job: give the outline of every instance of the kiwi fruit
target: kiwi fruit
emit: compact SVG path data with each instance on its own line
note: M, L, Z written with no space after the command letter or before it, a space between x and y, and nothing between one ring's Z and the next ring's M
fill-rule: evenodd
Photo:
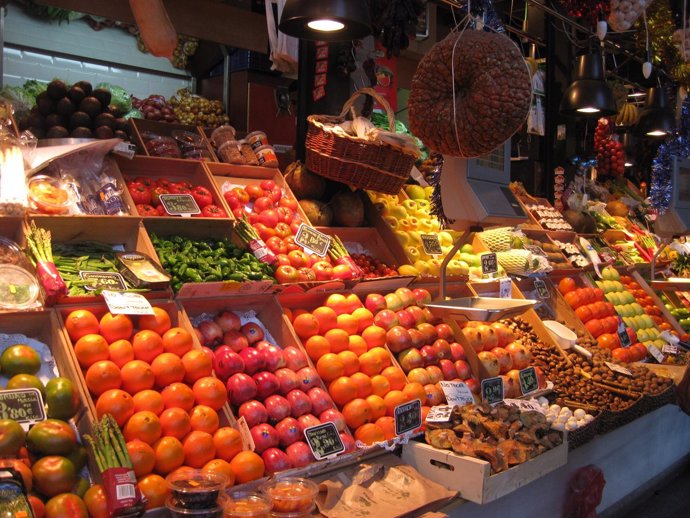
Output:
M110 127L106 126L100 126L95 130L95 134L96 138L103 139L108 139L113 138L114 135L113 131Z
M92 96L96 98L100 101L101 105L106 107L110 104L111 100L111 92L103 88L98 88L92 91Z
M37 139L41 139L46 137L46 132L44 128L42 127L29 127L28 129Z
M63 126L52 126L46 133L46 138L69 138L69 131Z
M96 98L92 96L88 96L82 100L79 106L79 110L88 114L91 118L95 118L102 111L102 107L100 101Z
M115 130L114 132L114 136L115 138L119 138L123 140L128 140L129 138L128 134L124 131L120 130Z
M116 118L115 121L115 128L116 130L120 130L126 132L128 132L129 128L129 121L123 118Z
M75 85L71 87L66 96L73 102L75 106L78 106L82 100L86 97L84 90L80 87Z
M81 126L90 128L92 125L91 119L88 114L81 111L76 111L78 112L74 112L70 118L70 127L74 129Z
M93 120L93 124L95 127L106 126L110 127L111 129L115 129L115 118L112 114L104 112L96 116Z
M76 111L76 106L74 102L68 97L64 97L57 102L56 112L62 115L68 117Z
M74 87L78 87L84 92L85 96L90 96L92 92L92 86L90 82L86 81L79 81L72 86Z
M45 122L45 128L51 128L55 126L65 126L65 119L60 115L56 113L46 115Z
M51 113L55 112L55 102L48 94L46 90L36 96L36 105L39 112L43 115L47 115Z
M73 129L70 135L74 138L93 138L93 134L90 128L89 128L81 126Z
M47 92L50 97L56 101L62 99L67 93L67 86L61 79L55 79L47 85Z

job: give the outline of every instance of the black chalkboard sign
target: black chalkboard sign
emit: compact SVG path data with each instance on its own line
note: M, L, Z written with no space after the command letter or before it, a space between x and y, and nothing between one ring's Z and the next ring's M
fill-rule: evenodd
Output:
M188 214L190 215L202 213L193 197L189 194L160 194L160 200L167 213L171 215L181 215Z
M41 421L46 419L45 409L40 391L35 388L0 390L0 419L10 419L22 423L28 423Z
M88 280L94 284L84 286L85 289L90 290L105 289L115 291L124 291L127 289L122 275L117 272L82 271L79 271L79 275L82 280Z
M421 400L417 399L413 401L399 405L394 408L395 427L396 435L400 435L418 428L422 425Z
M621 346L621 347L626 348L631 346L632 342L628 333L627 329L620 316L619 317L619 323L618 327L617 332Z
M321 424L304 429L304 433L307 443L312 451L314 457L318 460L338 454L344 451L345 447L338 431L334 423L330 422L326 422Z
M294 242L298 245L308 249L320 257L325 257L331 242L331 237L318 231L314 228L303 223L299 227L297 232L294 238Z
M434 234L420 234L421 242L425 253L429 255L442 255L443 252L441 246L438 235Z
M520 388L523 395L536 391L539 387L539 384L535 368L533 367L528 367L519 371L519 376Z
M481 385L481 393L483 401L490 404L494 404L503 401L504 397L504 390L503 379L500 377L493 377L482 380Z
M492 274L498 272L498 264L497 257L496 253L486 253L481 255L481 265L483 274Z

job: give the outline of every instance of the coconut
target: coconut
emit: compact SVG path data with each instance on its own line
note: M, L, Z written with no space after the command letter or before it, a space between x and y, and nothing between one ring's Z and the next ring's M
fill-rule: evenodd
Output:
M596 223L591 215L570 209L563 211L563 218L572 226L574 231L578 233L590 234L596 232Z
M606 206L606 210L610 215L615 216L623 217L627 216L628 212L628 208L626 204L618 200L614 200L609 202Z
M352 227L360 227L364 222L364 208L362 200L358 194L349 190L344 190L336 193L331 199L329 204L333 212L334 220L337 226Z
M306 199L298 201L301 207L310 223L314 226L330 226L333 218L333 212L329 206L317 200L311 200Z
M289 170L285 177L288 185L293 192L297 199L320 199L324 194L326 186L326 182L324 178L308 171L305 165L300 164L297 166L288 168Z

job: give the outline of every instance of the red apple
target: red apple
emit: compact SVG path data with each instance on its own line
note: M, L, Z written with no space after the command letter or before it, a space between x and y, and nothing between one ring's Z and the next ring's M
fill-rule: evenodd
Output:
M252 399L241 404L238 410L238 417L244 417L247 423L250 428L257 425L268 421L268 413L266 407L259 401Z
M458 379L465 380L471 377L471 369L469 363L466 361L461 359L455 361L454 364Z
M407 348L399 353L398 360L403 370L408 373L414 369L422 367L424 365L424 361L421 354L419 350L414 348Z
M275 393L280 389L280 383L276 375L268 371L262 371L252 376L257 386L257 397L262 400Z
M250 344L253 344L259 341L264 339L264 332L262 328L258 323L254 322L248 322L241 327L241 331L247 338Z
M415 328L407 329L412 342L412 347L418 349L422 347L422 346L426 344L425 338L422 332Z
M303 430L304 429L321 424L321 421L317 417L312 414L305 414L298 417L298 421L302 426Z
M386 330L388 330L395 326L399 325L397 314L393 311L388 309L384 309L375 314L374 319L374 325L381 327Z
M435 326L437 331L438 337L445 340L450 341L454 341L455 339L452 329L449 324L444 323L440 323Z
M420 306L423 306L430 302L431 302L432 298L430 293L427 289L420 288L413 289L413 294L417 304Z
M286 363L286 367L296 372L303 368L308 366L308 362L306 357L302 351L296 347L292 346L289 346L283 349L283 353Z
M269 448L261 454L261 456L264 462L266 473L271 474L287 470L293 467L288 455L283 451L277 448Z
M451 348L449 342L442 338L438 338L432 345L439 359L449 359L452 357Z
M319 381L320 379L317 372L314 368L309 367L305 367L296 372L299 382L299 389L306 391L310 390L312 388L319 386Z
M438 335L435 326L427 322L416 325L416 329L420 331L424 335L425 339L425 344L431 344L438 339Z
M417 367L407 372L407 378L410 383L418 383L422 385L425 385L431 382L431 377L425 368L421 367Z
M214 320L220 327L224 333L233 330L239 330L241 326L240 317L231 311L223 311L216 316Z
M466 360L465 352L463 347L460 343L456 342L451 342L450 345L451 353L451 357L453 361L462 360Z
M465 379L464 382L475 396L480 394L481 386L477 379L473 377L472 377Z
M262 423L251 428L250 431L255 447L255 451L260 454L267 449L272 447L276 447L279 445L280 441L278 433L272 426L266 423Z
M518 342L513 342L505 348L510 355L512 359L514 369L520 370L530 365L531 359L531 353L522 343Z
M407 329L411 329L416 325L414 315L406 309L403 309L396 312L396 314L399 324Z
M448 381L456 379L458 376L457 371L455 367L453 362L449 359L439 359L439 366L443 372L444 380Z
M273 372L281 368L285 367L286 364L282 349L274 345L269 344L259 347L259 344L266 343L264 340L256 343L255 349L259 350L264 362L264 368L269 371Z
M270 342L266 340L261 340L252 345L254 346L253 347L259 351L262 351L267 348L272 346L276 346ZM282 348L281 350L281 356L282 354Z
M311 400L307 394L301 390L296 389L287 393L286 398L290 404L291 408L291 415L296 418L300 416L311 412L312 406Z
M226 386L231 403L238 406L244 402L256 397L257 391L256 385L252 377L244 373L235 373L227 379Z
M279 395L271 395L264 401L264 405L268 413L269 420L274 423L278 422L291 414L291 407L287 399Z
M231 347L227 345L223 345L214 350L213 366L213 370L216 376L223 381L226 381L232 375L239 372L243 372L245 367L244 362L240 355L233 351Z
M260 352L255 349L251 347L247 347L239 352L243 360L245 365L245 372L250 375L252 375L264 369L264 360Z
M381 310L386 309L386 300L382 295L378 294L367 294L365 301L365 307L374 314L375 314Z
M219 325L212 320L204 320L197 326L203 338L201 342L203 346L213 347L219 344L223 338L223 331Z
M335 406L328 392L320 387L315 387L310 389L307 393L312 403L312 412L317 415L320 414L326 410Z
M275 425L275 428L279 435L280 445L286 447L299 440L303 439L303 428L299 421L292 417L286 417Z
M414 305L406 308L406 309L413 317L415 321L415 326L426 322L425 314L423 309L418 306Z
M416 299L412 290L406 287L397 288L394 293L398 296L404 308L412 305L416 303Z
M230 330L224 334L223 339L223 343L229 346L234 352L239 352L249 346L249 342L244 334L237 330Z
M350 435L344 431L341 431L340 434L341 439L345 448L344 453L349 453L355 451L356 445L354 440L351 435Z
M386 344L391 351L391 352L396 353L403 351L405 349L412 347L412 341L408 331L403 326L396 325L389 329L386 334Z
M403 303L399 296L395 293L389 293L384 296L386 303L386 308L391 311L396 312L403 309Z
M308 445L302 441L297 441L286 448L286 452L294 468L298 468L303 467L315 461L315 459Z
M282 368L275 371L274 373L278 380L280 385L279 392L284 395L291 391L300 387L300 381L296 373L292 369L286 368Z
M425 368L430 378L430 383L435 384L444 380L443 373L439 367L435 365L430 365Z
M433 384L426 384L424 388L426 396L426 400L422 402L423 405L432 406L440 405L445 403L445 396L442 390L437 385Z
M484 367L489 377L493 377L498 376L500 371L500 367L498 362L498 358L492 352L488 351L482 351L478 353L478 357L480 361Z
M438 363L438 357L436 349L430 345L425 345L420 349L420 353L422 357L425 366L434 365Z
M343 431L345 428L345 419L342 413L335 409L331 408L324 411L319 415L319 419L322 423L329 422L333 422L338 430L339 431Z

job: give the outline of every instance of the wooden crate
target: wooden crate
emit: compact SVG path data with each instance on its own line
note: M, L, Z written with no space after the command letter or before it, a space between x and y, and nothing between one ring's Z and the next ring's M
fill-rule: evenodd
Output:
M130 121L130 134L132 142L137 146L138 154L145 156L151 156L145 144L144 134L148 132L154 134L167 137L171 137L173 131L179 130L193 133L201 138L205 149L208 152L210 161L218 161L215 151L205 134L199 127L190 125L167 123L145 119L138 119L132 118Z
M216 153L217 161L207 163L212 171L212 174L232 176L235 177L249 177L264 176L270 179L277 172L280 174L279 168L236 164L224 163ZM202 128L201 127L200 131L210 143L210 132Z
M653 300L655 306L660 309L663 317L672 327L674 331L678 332L680 336L686 334L685 330L680 325L675 317L673 316L657 294L649 285L640 273L639 271L631 271L631 276L633 277L634 281L638 283L641 289L645 291L649 297Z
M480 504L489 503L518 489L546 475L567 463L568 451L567 437L562 444L545 452L526 462L499 473L491 475L490 462L467 456L463 456L448 450L441 450L420 442L413 441L403 446L402 459L416 469L424 476L453 490L457 490L461 498Z

